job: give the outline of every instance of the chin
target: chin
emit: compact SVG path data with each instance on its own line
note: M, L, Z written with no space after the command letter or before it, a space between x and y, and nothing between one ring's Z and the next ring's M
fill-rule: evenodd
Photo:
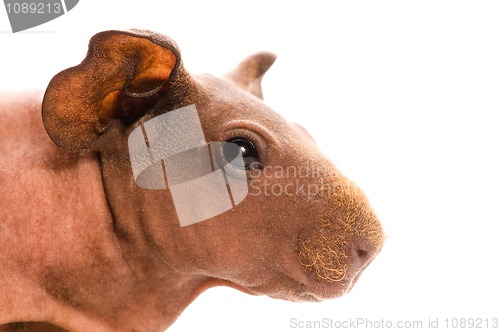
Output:
M314 278L304 279L302 275L296 279L288 277L279 279L261 286L247 288L243 291L249 294L256 295L265 295L271 298L295 302L319 302L340 297L350 292L357 280L358 275L352 279L346 278L340 281L332 283L332 282ZM242 290L240 286L239 290Z
M306 292L286 291L280 292L273 294L267 295L270 297L276 299L284 300L294 302L320 302L325 300L337 298L342 296L346 294L350 291L350 288L340 288L342 289L332 290L331 289L327 292L311 291L312 292L304 291Z

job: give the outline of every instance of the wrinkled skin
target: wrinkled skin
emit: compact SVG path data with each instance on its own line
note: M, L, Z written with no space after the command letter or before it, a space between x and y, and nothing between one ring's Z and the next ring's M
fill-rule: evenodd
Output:
M318 301L343 295L351 289L361 273L381 249L384 239L383 229L362 192L339 172L318 149L314 141L301 127L286 121L262 103L260 80L275 59L270 53L253 55L223 79L205 75L191 76L184 70L177 45L165 37L145 31L115 32L100 33L91 41L89 54L81 65L58 74L49 85L45 93L33 92L1 94L0 104L0 331L41 331L61 329L73 331L162 331L169 327L187 306L206 288L224 285L252 294L295 301ZM159 114L191 104L196 106L207 141L226 141L235 137L244 137L256 144L262 168L247 170L250 192L243 202L228 211L210 219L184 227L180 227L169 190L143 189L134 184L126 140L131 131L141 123ZM273 194L269 188L282 188L291 183L289 193ZM309 167L305 173L283 175L284 170L291 171L300 167ZM291 191L302 187L315 189L312 195Z

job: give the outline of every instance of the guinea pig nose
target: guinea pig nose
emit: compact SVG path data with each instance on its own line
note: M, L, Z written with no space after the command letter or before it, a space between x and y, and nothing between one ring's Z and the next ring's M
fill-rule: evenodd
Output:
M357 236L353 238L352 246L352 258L354 265L359 266L359 268L363 268L367 266L376 255L378 253L379 249L374 246L369 240Z

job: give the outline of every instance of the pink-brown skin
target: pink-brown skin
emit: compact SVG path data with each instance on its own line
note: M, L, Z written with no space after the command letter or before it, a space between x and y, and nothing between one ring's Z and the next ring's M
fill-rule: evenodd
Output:
M2 94L0 98L0 317L0 331L45 331L59 328L71 331L162 331L168 328L191 302L207 288L224 285L249 293L294 301L317 301L340 296L349 291L361 273L380 250L384 240L383 230L362 192L336 169L302 128L286 121L262 103L260 80L275 59L271 54L261 53L247 59L223 79L202 75L189 75L183 67L177 46L166 37L149 32L136 30L125 32L110 31L96 35L91 42L87 57L81 65L58 74L49 85L45 94L34 92ZM196 105L207 141L224 141L236 137L246 137L256 144L266 176L259 169L246 171L249 181L254 180L247 198L233 209L208 220L180 228L169 191L141 189L134 183L128 154L127 141L129 133L141 123L161 113L191 104ZM291 183L317 189L314 195L294 194L264 195L264 181L268 187ZM320 168L320 173L285 177L275 172L306 166Z

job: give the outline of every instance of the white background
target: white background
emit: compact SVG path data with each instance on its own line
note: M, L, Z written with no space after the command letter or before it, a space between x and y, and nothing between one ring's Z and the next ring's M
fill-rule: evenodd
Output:
M224 73L245 56L260 49L278 53L279 58L264 80L266 102L286 118L303 124L334 163L365 190L384 225L388 236L383 252L366 271L352 292L345 297L320 303L293 303L246 295L227 288L216 288L203 293L181 316L169 331L294 331L289 319L307 320L368 318L374 321L423 320L439 318L442 328L447 317L500 318L499 225L500 152L500 3L493 1L256 1L113 1L82 0L74 9L62 17L24 33L11 34L5 10L0 7L0 89L44 88L53 75L83 60L89 37L100 30L136 27L155 30L174 37L182 50L185 66L192 72Z

